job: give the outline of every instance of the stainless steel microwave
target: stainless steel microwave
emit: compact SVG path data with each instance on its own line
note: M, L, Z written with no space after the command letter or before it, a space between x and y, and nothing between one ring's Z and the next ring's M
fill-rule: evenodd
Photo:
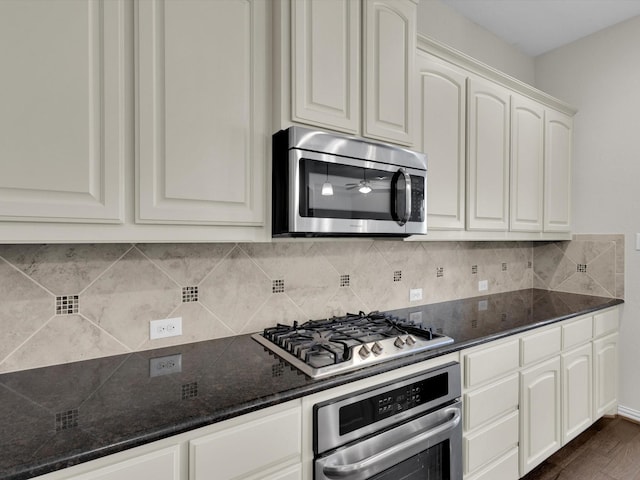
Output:
M367 141L363 139L294 126L273 135L272 204L272 233L274 237L289 236L406 236L427 233L426 214L426 156L400 147Z

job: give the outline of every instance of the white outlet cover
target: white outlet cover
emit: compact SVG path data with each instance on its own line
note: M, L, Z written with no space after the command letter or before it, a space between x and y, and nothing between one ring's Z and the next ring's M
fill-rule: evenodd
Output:
M478 290L480 291L484 291L488 290L488 281L486 280L482 280L478 282Z
M150 321L150 327L149 334L151 340L182 335L182 317L174 317L176 318L163 319Z
M410 289L410 293L409 300L412 301L417 301L422 300L423 296L423 290L420 288L416 289Z

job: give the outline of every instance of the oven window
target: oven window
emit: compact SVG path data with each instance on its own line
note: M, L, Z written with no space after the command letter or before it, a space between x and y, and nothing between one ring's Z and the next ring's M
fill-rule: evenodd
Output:
M300 216L305 217L378 220L392 220L391 209L391 184L393 172L311 160L302 158L300 162Z
M450 480L450 451L449 440L440 443L372 477L371 480Z

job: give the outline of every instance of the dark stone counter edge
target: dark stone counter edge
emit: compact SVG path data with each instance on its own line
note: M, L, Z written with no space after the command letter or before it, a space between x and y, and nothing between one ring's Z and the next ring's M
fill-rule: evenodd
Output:
M496 334L477 338L463 342L455 342L438 349L412 355L378 365L319 380L315 383L278 393L216 412L214 415L196 418L167 428L148 431L130 440L113 444L107 447L89 451L85 451L59 459L57 462L51 462L35 465L30 470L24 470L24 465L20 472L4 472L3 480L25 480L93 460L187 432L255 411L272 406L375 375L455 352L570 319L623 304L624 300L612 298L610 302L597 307L585 308L573 313L530 324L526 326L503 331Z

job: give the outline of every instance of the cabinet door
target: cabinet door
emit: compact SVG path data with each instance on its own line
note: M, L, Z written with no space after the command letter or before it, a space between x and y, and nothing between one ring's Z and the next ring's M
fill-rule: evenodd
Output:
M563 444L567 443L591 425L593 421L592 345L589 343L562 355L562 375L563 395L562 399L563 425L562 433L563 437Z
M544 109L540 104L519 95L513 95L511 105L511 165L510 208L510 231L541 232L543 227L543 170L544 148Z
M477 78L473 78L468 80L468 166L467 229L473 230L506 231L509 225L509 158L510 94L506 89L487 81Z
M618 375L618 333L593 341L594 370L594 420L598 419L615 407L617 403Z
M0 220L62 222L119 223L123 221L123 168L125 152L125 127L124 82L125 76L124 1L44 2L37 0L8 0L0 2L0 106Z
M524 475L561 447L561 424L560 355L521 372L521 385L520 406L521 410L520 441L520 474Z
M414 144L413 120L415 73L416 28L417 5L411 0L364 0L364 62L363 73L364 103L363 136L396 143L410 145Z
M180 446L174 446L168 448L145 454L107 466L95 468L90 472L65 478L69 480L138 480L143 479L166 480L182 480L180 464ZM94 463L100 464L110 460L109 456L95 461ZM44 480L50 477L60 478L56 473L40 477ZM59 471L62 475L65 471Z
M466 106L466 75L464 71L448 65L419 50L416 58L420 82L418 91L420 96L419 106L420 110L419 139L428 162L427 215L428 228L435 230L464 230L465 226Z
M138 141L137 164L137 222L162 223L260 225L264 218L265 195L264 191L266 154L270 133L267 129L269 81L268 70L270 3L259 0L223 0L207 2L191 0L151 0L137 3L137 125Z
M571 232L571 168L572 146L572 127L573 121L571 117L553 110L547 110L545 117L545 148L544 167L545 185L544 232Z
M308 123L353 134L359 133L360 115L360 2L339 0L294 0L291 5L292 73L291 83L292 93L292 120L303 123Z

